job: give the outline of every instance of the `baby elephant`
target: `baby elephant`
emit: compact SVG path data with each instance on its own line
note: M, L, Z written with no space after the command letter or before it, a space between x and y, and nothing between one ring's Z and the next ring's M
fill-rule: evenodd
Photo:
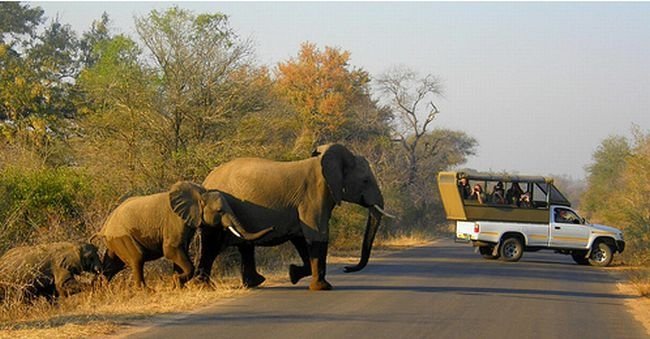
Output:
M231 230L234 234L246 240L254 240L271 231L270 227L255 233L250 233L243 228L220 192L206 189L199 185L185 181L174 184L168 192L129 198L116 208L109 216L98 235L104 239L107 249L103 259L103 273L109 280L127 265L132 269L134 282L137 287L144 287L143 267L145 262L157 259L163 256L175 263L174 285L180 287L193 276L194 267L188 257L188 247L196 229L201 226L214 227L220 224L223 228Z
M87 243L58 242L54 243L13 248L4 254L0 259L0 297L14 297L20 300L27 300L40 296L44 296L51 300L58 296L67 296L78 292L81 287L74 277L83 271L98 273L101 269L101 263L95 246Z

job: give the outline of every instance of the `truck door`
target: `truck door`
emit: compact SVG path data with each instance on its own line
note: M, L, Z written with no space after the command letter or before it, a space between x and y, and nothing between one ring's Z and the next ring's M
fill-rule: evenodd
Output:
M550 228L551 239L550 241L551 247L576 248L587 248L590 233L589 228L581 223L581 219L575 211L565 207L555 207L551 209Z

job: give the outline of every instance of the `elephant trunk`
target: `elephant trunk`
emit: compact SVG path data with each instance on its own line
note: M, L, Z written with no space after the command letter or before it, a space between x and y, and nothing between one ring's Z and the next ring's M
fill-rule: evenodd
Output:
M269 227L258 232L251 233L245 230L239 221L234 215L224 214L222 221L223 226L229 230L236 236L245 240L250 241L255 240L261 237L267 233L273 230L273 227Z
M362 247L361 257L359 263L354 266L348 266L344 267L344 272L348 273L352 272L356 272L362 270L366 266L368 262L375 237L382 218L382 212L378 209L373 206L369 208L368 213L369 211Z

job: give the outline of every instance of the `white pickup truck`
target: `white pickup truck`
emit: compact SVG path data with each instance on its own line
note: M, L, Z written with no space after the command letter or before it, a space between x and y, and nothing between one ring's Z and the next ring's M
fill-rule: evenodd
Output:
M485 259L501 259L507 261L518 261L525 251L536 251L544 249L554 250L558 253L571 255L576 263L597 266L609 266L615 252L623 252L625 245L622 231L612 227L588 223L571 208L568 201L553 184L552 179L542 177L518 176L468 175L452 172L441 172L438 177L440 192L448 219L456 221L456 240L471 242ZM520 187L526 186L526 191Z

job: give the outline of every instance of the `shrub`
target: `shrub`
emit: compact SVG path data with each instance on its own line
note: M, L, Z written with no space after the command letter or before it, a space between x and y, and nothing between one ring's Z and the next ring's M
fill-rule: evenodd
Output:
M6 167L0 171L0 195L4 197L0 202L0 253L19 244L37 242L42 238L49 240L61 237L68 238L78 238L86 233L85 224L83 220L83 212L85 204L91 197L91 186L87 177L80 171L72 168L40 169L29 169L13 167Z

